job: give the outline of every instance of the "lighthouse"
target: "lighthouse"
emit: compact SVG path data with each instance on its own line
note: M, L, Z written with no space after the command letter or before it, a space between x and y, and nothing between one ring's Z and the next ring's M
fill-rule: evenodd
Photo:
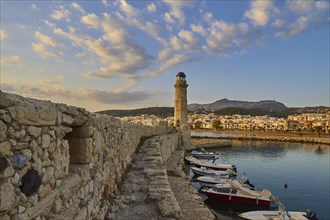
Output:
M174 124L177 128L180 133L181 141L181 145L184 147L191 145L191 135L188 124L188 118L187 97L187 89L188 85L186 80L186 76L184 72L179 72L176 76L176 80L174 85L175 89L174 110Z
M188 116L187 113L187 89L188 85L186 81L186 77L185 73L181 72L180 72L176 75L176 79L174 87L175 87L175 91L174 110L174 123L176 127L183 128L187 127Z

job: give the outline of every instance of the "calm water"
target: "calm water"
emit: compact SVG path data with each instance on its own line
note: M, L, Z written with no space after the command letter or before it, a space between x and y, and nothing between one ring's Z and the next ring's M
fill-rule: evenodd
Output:
M217 162L222 163L236 164L238 168L238 180L245 172L251 183L255 184L258 191L264 188L268 188L274 195L279 197L287 210L296 211L306 211L308 208L314 211L319 219L327 220L330 219L329 208L330 204L329 199L330 195L329 192L330 182L329 168L330 154L329 145L273 142L261 141L250 141L232 140L232 147L215 149L211 151L216 151L221 155ZM206 200L206 204L217 213L219 214L219 218L230 217L237 219L240 213L246 211L260 209L255 207L249 207L242 205L230 205L210 200L203 196ZM200 188L198 183L192 183L196 188ZM285 182L289 187L284 188ZM190 178L194 175L190 172Z

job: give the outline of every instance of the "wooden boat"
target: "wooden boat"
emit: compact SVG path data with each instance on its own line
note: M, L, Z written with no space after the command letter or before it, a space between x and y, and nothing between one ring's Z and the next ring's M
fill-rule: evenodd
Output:
M287 211L286 211L284 207L281 203L279 206L279 210L277 211L266 211L268 210L260 211L251 211L242 213L238 216L242 219L249 220L270 220L268 219L275 220L317 220L316 214L310 210L307 210L307 212Z
M217 184L212 188L206 189L202 189L202 192L206 194L209 198L219 200L237 203L247 204L261 206L265 206L269 207L272 203L273 197L270 191L266 189L264 189L260 192L255 191L244 187L240 184L237 184L236 182L233 182L229 183L223 183Z
M201 151L199 151L193 150L191 153L192 156L199 159L207 159L205 160L215 159L217 155L215 152L209 152L202 148L201 147Z
M196 158L192 156L186 156L185 159L187 161L192 165L196 166L197 167L204 167L209 168L215 170L224 170L231 169L237 172L237 170L236 165L225 164L213 163L207 161L199 160Z
M197 182L198 180L202 186L211 187L213 187L215 184L228 183L232 185L239 185L245 187L245 188L254 189L254 185L250 183L248 179L243 177L240 180L240 181L230 179L226 179L220 176L216 176L218 175L214 176L201 176L197 178Z
M218 170L208 169L204 167L199 168L197 167L191 167L192 172L196 175L205 176L217 176L215 175L221 176L225 178L229 178L229 176L236 176L237 174L234 170L230 169L228 169L225 171Z

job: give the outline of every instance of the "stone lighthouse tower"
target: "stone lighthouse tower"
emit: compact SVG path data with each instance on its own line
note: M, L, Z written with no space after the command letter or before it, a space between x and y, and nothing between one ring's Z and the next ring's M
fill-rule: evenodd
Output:
M186 146L191 144L191 139L189 127L187 122L188 120L187 99L187 89L188 85L186 81L186 77L185 73L181 72L180 72L176 75L176 79L174 87L175 87L175 91L174 110L174 123L175 125L179 130L181 134L182 144L182 145Z

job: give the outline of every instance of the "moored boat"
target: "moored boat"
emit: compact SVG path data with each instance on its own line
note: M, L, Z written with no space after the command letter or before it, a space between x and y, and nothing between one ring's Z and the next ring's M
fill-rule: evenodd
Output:
M196 158L192 156L186 156L185 159L187 161L192 165L196 166L197 167L204 167L216 170L222 170L233 169L236 173L237 171L236 165L226 164L213 163L206 161L199 160Z
M268 219L275 220L317 220L316 214L310 210L307 210L307 212L287 211L286 211L284 207L281 203L279 206L279 210L277 211L266 211L268 210L260 211L251 211L242 213L238 216L242 219L249 220L270 220Z
M208 168L202 167L201 168L195 167L191 167L192 172L196 175L205 176L219 176L223 178L229 178L231 176L235 176L237 175L235 171L231 169L228 169L224 171L220 170L206 169Z
M250 189L254 189L254 185L250 183L248 179L244 177L241 178L240 181L235 180L231 179L225 179L220 176L214 175L216 176L200 176L197 178L197 182L198 180L202 186L211 187L212 187L216 184L223 183L228 183L234 186L239 186L239 185Z
M191 153L192 156L199 159L204 159L206 160L215 159L217 155L215 152L209 152L202 148L201 147L201 151L199 151L193 150Z
M266 189L264 189L260 192L259 192L246 188L239 184L234 183L221 183L213 186L213 188L206 189L202 189L202 192L206 194L209 198L219 200L237 203L240 203L261 206L270 206L272 202L273 197L270 191Z

